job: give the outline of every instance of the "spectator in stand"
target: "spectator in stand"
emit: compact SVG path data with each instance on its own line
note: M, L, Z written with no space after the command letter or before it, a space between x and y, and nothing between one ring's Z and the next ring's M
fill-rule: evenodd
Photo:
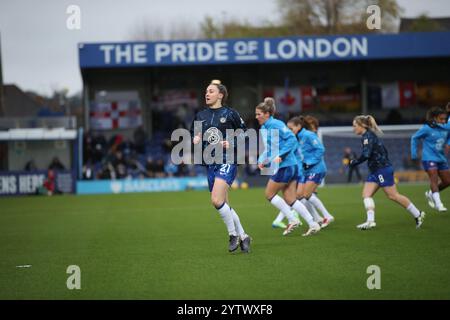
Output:
M189 169L187 165L183 160L178 166L178 170L177 171L176 176L183 177L189 176Z
M82 173L82 179L85 180L93 180L94 178L94 169L91 161L88 161L84 166L83 164Z
M53 170L48 170L47 178L45 180L43 184L43 186L47 191L47 195L51 196L52 195L55 193L55 174Z
M145 178L146 173L146 169L145 168L136 157L130 157L127 162L128 164L128 174L132 176L131 177L140 179Z
M29 160L26 164L24 168L25 171L34 171L38 170L38 169L33 159L32 159L30 160Z
M140 154L144 154L145 152L145 148L147 140L147 134L142 125L135 130L133 136L134 140L134 144L137 152Z
M110 162L105 162L102 167L100 171L97 174L96 180L97 179L105 179L109 180L112 179L112 180L116 179L116 174L114 168Z
M340 170L342 174L346 168L347 170L347 183L350 183L352 180L353 171L355 172L357 177L357 181L360 182L362 181L361 175L358 167L356 166L349 166L350 162L357 159L357 154L353 151L352 151L350 147L346 147L345 149L344 147L344 154L342 160L342 166Z
M185 121L188 113L187 110L187 105L185 104L183 104L176 109L175 118L176 116L176 122L175 127L178 128L188 128Z
M154 161L151 157L148 157L146 163L145 167L146 171L146 176L149 178L153 178L155 177L156 165Z
M133 156L134 156L135 152L135 147L133 143L129 140L124 140L118 147L118 151L119 149L122 153L125 159L127 160Z
M108 142L108 154L113 155L115 155L116 151L118 151L123 141L124 140L122 135L118 134L116 134L111 137Z
M179 176L188 176L192 177L197 175L196 170L196 168L194 164L194 159L193 154L186 154L183 158L183 162L180 164L179 169Z
M99 134L94 137L91 142L91 146L90 149L92 153L93 161L94 163L102 161L102 160L105 156L107 152L107 143L106 139L103 135Z
M127 163L125 160L121 151L117 151L113 154L115 155L114 161L113 159L112 164L116 173L118 179L126 178L127 176Z
M83 163L88 163L88 161L93 161L94 157L93 143L93 139L92 135L90 131L88 131L84 133L83 138Z
M48 169L51 170L65 170L65 166L61 163L58 157L54 157L51 162Z
M173 177L178 174L178 170L179 170L178 166L176 165L169 159L164 166L164 171L167 177Z
M164 162L162 159L158 159L157 161L156 159L155 170L155 177L157 178L161 178L165 177Z

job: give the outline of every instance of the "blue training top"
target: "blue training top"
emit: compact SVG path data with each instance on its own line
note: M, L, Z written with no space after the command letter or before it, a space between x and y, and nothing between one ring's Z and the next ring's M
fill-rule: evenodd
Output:
M282 162L279 164L279 168L287 167L297 165L297 161L295 156L295 152L297 147L297 142L294 135L284 122L274 118L271 116L261 127L260 134L261 132L265 145L265 149L258 159L258 163L264 164L268 167L273 161L278 156L282 158ZM274 138L274 134L278 134L278 143L271 140Z
M297 160L298 170L298 176L304 176L303 161L304 158L302 152L300 145L299 143L298 146L296 150L295 155Z
M302 162L310 167L304 171L304 174L325 173L327 169L325 164L324 157L325 149L318 137L317 134L304 128L303 128L297 133L297 137L303 158Z
M428 124L424 124L411 138L411 157L413 160L418 158L417 152L417 148L421 140L423 144L422 157L422 161L447 162L447 159L444 153L444 148L445 144L449 142L449 131L443 126L437 125L432 127Z

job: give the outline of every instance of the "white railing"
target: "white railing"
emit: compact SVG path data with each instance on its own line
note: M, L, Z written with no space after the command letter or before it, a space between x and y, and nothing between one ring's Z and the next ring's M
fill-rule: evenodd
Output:
M49 129L53 128L57 128L76 129L77 123L75 116L63 116L59 117L35 117L13 118L14 117L6 118L0 118L0 130L16 129L21 128L45 128Z

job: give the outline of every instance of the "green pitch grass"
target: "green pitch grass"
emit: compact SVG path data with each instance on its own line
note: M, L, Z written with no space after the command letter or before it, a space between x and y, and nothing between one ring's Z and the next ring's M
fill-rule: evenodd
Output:
M316 235L306 238L300 236L306 229L305 225L284 238L280 229L271 229L271 223L277 212L264 198L262 189L232 190L230 197L232 205L240 215L244 228L254 239L251 254L227 253L228 238L225 227L217 212L209 205L209 193L205 191L115 195L2 198L0 202L0 299L450 299L450 213L440 214L427 207L424 197L425 185L401 185L399 189L428 213L422 230L416 230L413 218L401 207L386 199L381 191L375 198L377 209L377 229L359 232L355 226L366 219L360 195L362 186L320 188L319 196L336 218L336 222ZM69 276L66 272L68 265L78 265L81 270L81 290L67 290L66 281ZM369 290L366 285L369 275L366 270L372 264L381 268L381 290ZM443 202L450 206L450 194L448 190L442 193ZM28 268L15 267L21 265L32 265Z

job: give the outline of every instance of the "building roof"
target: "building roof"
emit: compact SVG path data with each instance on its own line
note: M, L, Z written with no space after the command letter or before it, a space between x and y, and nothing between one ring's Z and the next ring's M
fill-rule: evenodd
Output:
M3 112L2 117L27 117L36 116L41 107L40 105L18 87L14 84L10 85L3 85L3 97L4 101Z

